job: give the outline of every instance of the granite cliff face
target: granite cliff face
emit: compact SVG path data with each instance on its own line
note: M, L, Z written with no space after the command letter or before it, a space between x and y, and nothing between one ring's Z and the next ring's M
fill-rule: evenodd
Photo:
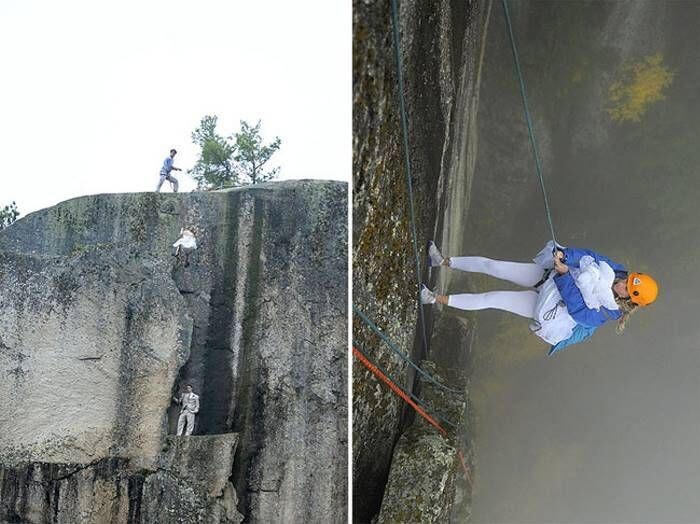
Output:
M395 61L393 51L390 2L355 0L353 12L353 98L353 303L378 324L400 349L415 362L427 359L443 367L466 367L458 353L465 354L464 347L431 344L431 311L427 311L426 345L418 319L417 280L431 281L427 271L416 277L411 235ZM476 137L475 131L484 41L491 9L491 0L425 2L408 0L399 2L399 20L412 178L412 186L420 254L423 258L425 241L435 239L440 246L449 246L463 219L460 213L468 208ZM408 485L402 494L400 479L391 479L395 472L413 471L420 475L420 465L434 459L431 449L446 450L450 446L410 446L411 453L405 453L407 439L401 437L413 422L413 414L398 397L382 385L358 362L353 363L353 517L357 522L384 521L400 518L385 498L400 502L416 491ZM414 371L382 345L381 341L356 316L353 325L353 340L372 361L383 368L402 389L421 395ZM438 521L453 510L455 490L447 490L451 495L437 497L441 505L436 514L411 512L412 521ZM453 448L436 459L456 468ZM458 332L462 325L452 316L439 321ZM430 484L431 472L425 471L419 485Z
M5 402L0 418L0 522L346 522L347 427L346 342L347 243L346 184L295 180L212 193L99 195L75 199L25 217L0 234L0 393ZM174 437L178 409L170 400L187 381L202 398L194 438ZM175 262L170 249L182 226L194 228L199 246L187 268Z

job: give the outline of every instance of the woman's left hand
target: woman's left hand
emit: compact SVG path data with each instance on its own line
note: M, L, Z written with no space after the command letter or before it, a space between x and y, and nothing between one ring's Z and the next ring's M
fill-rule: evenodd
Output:
M554 256L554 269L560 274L564 274L568 272L569 270L568 266L562 262L558 254Z

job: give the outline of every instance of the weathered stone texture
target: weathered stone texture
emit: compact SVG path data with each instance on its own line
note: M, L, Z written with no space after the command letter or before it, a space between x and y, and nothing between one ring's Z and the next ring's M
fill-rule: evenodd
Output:
M27 496L19 481L49 467L99 469L112 496L127 498L127 521L120 512L113 522L152 522L162 505L172 507L173 500L154 496L158 485L180 488L182 505L192 498L183 491L183 475L169 477L162 472L172 470L173 452L160 453L176 424L178 409L170 401L186 381L192 383L202 402L195 435L238 434L237 447L227 474L216 476L224 485L216 510L183 505L178 511L207 515L205 521L235 522L235 507L250 521L345 522L347 513L347 185L339 182L288 181L210 193L97 195L75 199L25 217L0 233L0 392L8 400L0 416L0 463L4 468L2 490ZM193 228L200 245L186 269L169 254L182 226ZM75 504L62 514L76 518L82 507L100 508L102 495L81 484L80 501L63 489L60 504ZM29 518L20 503L4 510L4 518ZM36 516L51 508L29 505Z
M353 4L353 303L369 316L414 361L427 357L439 361L441 348L426 348L419 320L417 298L418 280L429 281L428 271L416 275L403 144L389 2L356 0ZM458 201L460 211L468 208L477 107L482 40L486 27L491 0L462 2L444 0L436 2L414 1L399 2L399 20L408 130L408 154L411 164L411 183L421 269L425 270L424 247L428 238L440 242L447 236L442 225L449 220L451 231L460 231L461 218L449 217ZM405 428L405 406L358 362L353 363L353 517L360 522L369 522L379 513L395 446ZM413 370L386 348L356 316L353 326L353 339L373 362L383 367L404 390L415 391L415 375ZM431 322L430 311L426 308L426 338L430 338Z

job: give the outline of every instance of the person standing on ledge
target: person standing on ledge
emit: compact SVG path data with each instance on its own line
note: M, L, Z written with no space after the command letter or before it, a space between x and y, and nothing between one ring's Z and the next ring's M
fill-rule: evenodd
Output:
M174 166L173 163L174 157L177 153L176 149L171 149L169 156L165 159L162 167L160 171L160 178L159 182L157 186L156 192L160 192L161 187L166 179L169 181L173 190L173 192L178 193L178 182L176 178L170 174L172 170L173 171L182 171L181 169Z
M174 402L181 406L180 414L178 419L177 432L177 436L182 436L186 425L185 436L191 436L194 428L195 417L199 410L199 396L193 392L193 388L191 384L186 384L185 389L185 393L181 394L179 398L173 397Z

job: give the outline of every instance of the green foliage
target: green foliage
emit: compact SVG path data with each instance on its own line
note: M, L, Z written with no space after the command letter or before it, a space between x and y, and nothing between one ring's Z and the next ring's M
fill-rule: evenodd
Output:
M216 133L217 117L207 115L202 118L200 125L192 134L193 143L200 146L200 155L194 167L187 172L196 180L200 190L211 189L217 189L239 185L238 175L235 171L232 159L234 148L226 139Z
M200 147L200 155L194 167L187 172L196 180L200 191L260 183L276 177L279 171L279 166L266 171L264 166L281 145L281 141L278 136L270 144L264 144L260 132L261 124L259 120L254 127L242 120L240 131L229 137L220 136L216 130L218 117L207 115L202 118L199 127L192 134L193 143Z
M233 136L236 150L234 155L234 159L239 174L247 179L246 182L252 184L260 183L276 177L279 171L279 167L275 167L266 172L264 166L279 148L281 144L280 138L276 137L274 141L267 145L264 145L260 133L261 122L259 120L255 126L250 126L246 121L241 121L241 130Z
M663 56L658 53L647 57L640 62L632 64L626 64L623 69L623 78L613 83L609 89L609 99L613 106L607 110L612 119L617 122L622 122L626 121L639 122L650 105L665 98L663 90L670 86L674 77L674 73L668 70L663 63Z
M15 221L19 215L19 212L16 204L14 201L9 205L7 205L0 209L0 230L1 230L7 227Z

